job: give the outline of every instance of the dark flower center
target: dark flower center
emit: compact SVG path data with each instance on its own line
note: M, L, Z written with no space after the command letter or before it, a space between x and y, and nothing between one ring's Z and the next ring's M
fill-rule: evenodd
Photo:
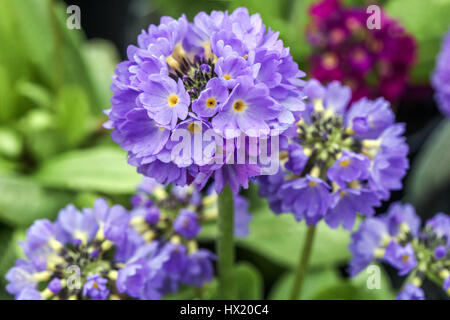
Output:
M192 59L178 56L174 63L168 63L171 69L170 68L169 76L175 80L181 79L187 92L188 92L192 100L194 100L198 97L202 90L204 90L209 80L215 76L214 71L214 63L212 59L207 59L200 56L196 56Z
M335 114L329 114L326 112L313 112L310 123L300 121L297 125L298 138L306 153L310 156L307 165L304 167L307 173L315 166L326 169L332 166L336 162L343 150L349 150L356 153L360 153L362 148L360 143L356 140L344 129L342 116ZM344 167L350 165L350 160L345 160L339 164Z
M233 103L233 107L234 111L239 112L241 112L245 110L246 109L246 105L244 101L242 100L237 100Z

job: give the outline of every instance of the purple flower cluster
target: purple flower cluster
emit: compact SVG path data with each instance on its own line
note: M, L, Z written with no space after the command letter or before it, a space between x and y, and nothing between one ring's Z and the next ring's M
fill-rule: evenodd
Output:
M436 98L440 109L442 113L449 117L450 117L450 89L449 85L450 79L450 30L444 38L442 46L441 51L437 59L436 69L433 75L432 80L432 84L436 92Z
M374 207L380 205L380 201L389 198L390 191L401 189L401 181L409 166L407 157L408 149L403 134L405 129L404 124L395 123L395 118L388 102L381 97L373 101L364 98L354 103L348 108L351 97L351 89L335 81L324 87L316 80L309 80L304 88L308 99L303 117L292 130L284 134L280 142L281 146L280 159L283 164L276 175L257 177L260 188L260 195L267 197L272 210L276 213L292 212L297 220L305 220L308 225L315 224L323 217L330 227L335 228L342 223L345 229L352 230L357 213L369 216L374 214Z
M371 98L382 96L392 102L400 97L406 86L409 72L415 60L416 52L415 40L394 20L381 11L381 24L379 29L369 29L366 25L370 15L366 11L366 7L345 7L340 0L323 0L311 6L310 13L312 19L307 29L307 37L309 42L313 47L313 52L309 60L311 76L323 82L328 82L336 80L350 86L353 92L353 102L365 96Z
M283 131L297 120L304 106L302 90L303 81L298 78L304 76L276 33L264 25L259 14L249 15L247 8L239 8L231 13L214 11L209 14L201 12L189 23L184 15L178 19L163 17L158 26L152 25L138 36L138 46L128 46L128 59L118 64L112 84L112 108L106 112L110 120L105 126L113 130L112 139L128 151L129 163L138 168L138 172L155 179L162 184L172 183L182 186L193 183L203 187L210 177L214 177L216 191L220 192L228 183L236 195L241 185L247 187L249 177L259 175L262 169L249 161L237 164L229 161L239 148L246 148L238 143L238 137L245 136L255 138L268 135L270 130ZM187 145L194 147L194 140L202 138L203 132L210 130L220 139L202 139L200 147L181 159L177 150L180 128L188 132ZM224 140L232 140L226 146Z
M200 287L206 282L212 280L214 255L207 250L197 248L194 238L200 230L197 214L187 209L173 211L173 216L169 216L167 211L162 211L148 200L145 204L135 207L130 213L121 206L109 207L106 200L100 198L95 202L94 207L79 211L72 204L60 211L56 221L38 220L27 230L26 240L21 244L27 259L19 259L6 275L8 282L6 289L18 299L90 299L97 300L133 298L140 299L159 299L165 294L175 292L180 285L191 285Z
M406 275L412 273L411 282L406 285L403 291L398 294L397 299L406 300L419 300L424 299L424 293L420 287L427 274L433 274L443 280L443 288L450 296L450 217L443 213L439 213L425 223L425 227L421 230L421 222L413 207L409 204L393 203L387 213L376 217L369 217L362 222L357 231L352 234L349 248L353 256L351 261L349 271L351 276L355 276L375 260L386 262L398 270L399 275Z
M139 188L139 193L132 198L132 204L134 208L133 215L145 216L146 223L155 224L160 218L160 210L157 208L162 208L166 211L175 209L180 211L174 222L174 228L177 233L182 235L186 238L194 238L200 230L199 222L209 222L217 220L218 214L218 196L213 186L207 188L202 192L194 186L172 186L169 191L154 179L145 177L142 182ZM249 233L249 226L252 216L249 212L249 203L241 194L234 197L234 232L236 237L246 237Z

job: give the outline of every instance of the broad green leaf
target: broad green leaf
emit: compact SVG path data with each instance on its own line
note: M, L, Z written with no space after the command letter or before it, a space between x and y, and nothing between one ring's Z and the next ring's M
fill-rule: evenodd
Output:
M35 159L39 162L44 161L49 158L54 156L67 149L68 145L64 137L58 130L54 129L45 130L36 132L26 132L27 138L27 144L29 149L33 155Z
M22 44L21 37L17 35L18 31L17 23L13 6L13 2L9 0L0 0L0 43L4 44L8 43L8 50L0 50L0 63L9 70L12 81L15 82L17 79L26 75L31 71L29 65L24 57L27 53Z
M450 136L450 121L444 119L434 131L422 148L416 158L411 169L411 173L406 185L406 196L407 200L413 203L417 207L424 205L439 189L448 185L450 178L450 150L449 146Z
M418 59L416 67L413 70L413 77L415 81L428 82L430 75L434 69L436 56L440 49L441 42L444 34L449 30L450 26L449 14L450 10L450 0L392 0L387 2L384 8L389 15L399 20L408 32L409 31L414 36L417 41L418 46Z
M389 300L394 299L395 296L391 287L389 275L384 270L384 269L376 265L372 265L362 271L359 275L352 279L342 279L337 283L332 283L328 286L323 288L316 294L310 297L314 300ZM370 267L379 269L374 272ZM375 282L373 277L379 277Z
M49 158L67 149L68 145L65 141L64 137L58 130L58 121L56 121L56 116L50 110L40 109L32 109L25 114L25 115L18 123L18 128L25 137L26 147L37 161L41 161Z
M3 43L11 44L11 53L5 53L3 60L11 64L15 63L22 69L20 75L29 70L22 65L27 65L28 69L32 66L32 73L37 73L41 83L52 88L56 89L65 84L74 84L82 87L89 99L90 106L98 115L105 106L104 93L95 83L98 78L92 78L88 64L82 52L84 36L82 30L72 30L67 28L66 21L68 15L66 11L67 5L60 1L24 0L20 1L0 0L0 6L5 13L0 15L0 21L0 25L5 31L3 35L0 27L0 40L4 39ZM20 57L24 61L18 65L15 60ZM0 52L0 63L3 56ZM18 69L16 65L14 71Z
M135 168L127 164L126 153L117 147L96 147L90 149L67 152L45 162L35 175L36 179L46 186L57 188L61 188L75 190L99 192L115 194L129 194L134 193L136 186L141 182L141 176L137 174Z
M16 88L17 93L27 98L39 107L42 108L49 109L51 105L51 92L46 88L39 84L27 81L21 81L17 83Z
M291 214L276 215L266 206L259 211L255 211L250 226L250 233L246 238L236 238L237 244L247 249L252 250L278 264L286 267L293 268L297 265L300 253L306 233L306 226L304 222L297 222ZM311 266L331 265L345 261L350 257L347 247L350 239L350 233L340 228L335 230L330 228L324 223L320 222L317 227L311 259ZM216 232L216 224L209 224L204 226L200 238L207 240L211 240L215 238Z
M248 263L241 263L237 265L235 270L236 274L236 278L235 282L237 287L237 299L248 300L257 300L263 298L263 279L259 271L252 265Z
M70 201L70 197L67 193L47 190L42 187L34 181L28 178L19 176L1 175L0 180L0 220L5 223L14 226L29 226L34 220L42 218L51 218L55 217L59 210Z
M11 118L15 112L14 107L15 100L14 96L14 92L11 84L12 80L6 67L0 64L0 123L5 122Z
M387 300L394 299L395 295L391 283L390 276L387 274L382 266L377 264L372 264L362 271L357 276L350 280L352 284L359 287L360 294L368 299L374 299ZM379 277L379 288L376 288L373 286L377 280L378 275Z
M58 124L58 131L62 133L69 146L73 147L79 144L91 130L92 126L92 119L90 113L88 96L79 86L66 86L59 92L55 102L56 120Z
M95 202L100 196L100 195L95 193L89 192L79 192L74 199L74 205L79 208L88 208L93 207Z
M309 271L305 277L300 298L306 300L310 299L326 287L329 287L340 282L341 280L335 270L331 268L326 268L321 270ZM295 276L294 273L288 273L280 277L280 278L273 288L269 295L269 299L274 300L282 300L291 299L291 293Z
M89 75L92 80L96 92L98 93L100 105L95 107L102 109L108 109L110 104L110 99L112 96L112 91L110 90L111 80L111 76L113 75L115 67L119 59L117 51L112 43L105 40L91 40L84 45L82 52L84 58L87 64Z
M0 127L0 156L4 156L6 157L13 158L18 157L22 150L22 140L20 136L16 132L11 129L7 127Z
M17 166L17 162L15 161L9 160L2 157L0 157L0 174L4 174L13 172L16 168Z
M34 65L43 71L42 74L48 81L52 68L48 68L54 57L53 52L52 25L52 20L49 14L49 6L50 1L28 0L24 1L10 1L6 0L2 5L2 10L7 10L10 16L9 27L15 34L15 41L19 43L18 45L22 55Z

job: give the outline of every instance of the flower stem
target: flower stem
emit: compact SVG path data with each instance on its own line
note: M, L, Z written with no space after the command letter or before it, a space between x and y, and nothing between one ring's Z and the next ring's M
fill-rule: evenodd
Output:
M295 277L294 284L291 294L291 299L296 300L300 297L304 276L307 270L313 242L316 228L314 225L308 227L304 245L301 253L299 265L296 271Z
M220 298L229 300L234 298L234 261L235 257L234 238L234 207L233 194L229 186L225 186L223 192L219 195L218 202L219 215L218 220L217 252L218 262L219 294Z

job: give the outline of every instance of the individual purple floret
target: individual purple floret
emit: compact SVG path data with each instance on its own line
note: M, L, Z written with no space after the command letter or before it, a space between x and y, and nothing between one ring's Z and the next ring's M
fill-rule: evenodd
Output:
M181 209L174 223L174 230L179 234L188 239L193 238L200 232L201 228L198 222L198 219L196 213L190 210L186 209Z
M397 300L424 300L425 296L423 290L413 284L407 284L403 290L396 297Z
M88 277L83 287L83 296L88 296L93 300L106 300L109 296L110 292L108 288L107 289L107 284L108 280L104 278L103 278L99 275L95 274Z

